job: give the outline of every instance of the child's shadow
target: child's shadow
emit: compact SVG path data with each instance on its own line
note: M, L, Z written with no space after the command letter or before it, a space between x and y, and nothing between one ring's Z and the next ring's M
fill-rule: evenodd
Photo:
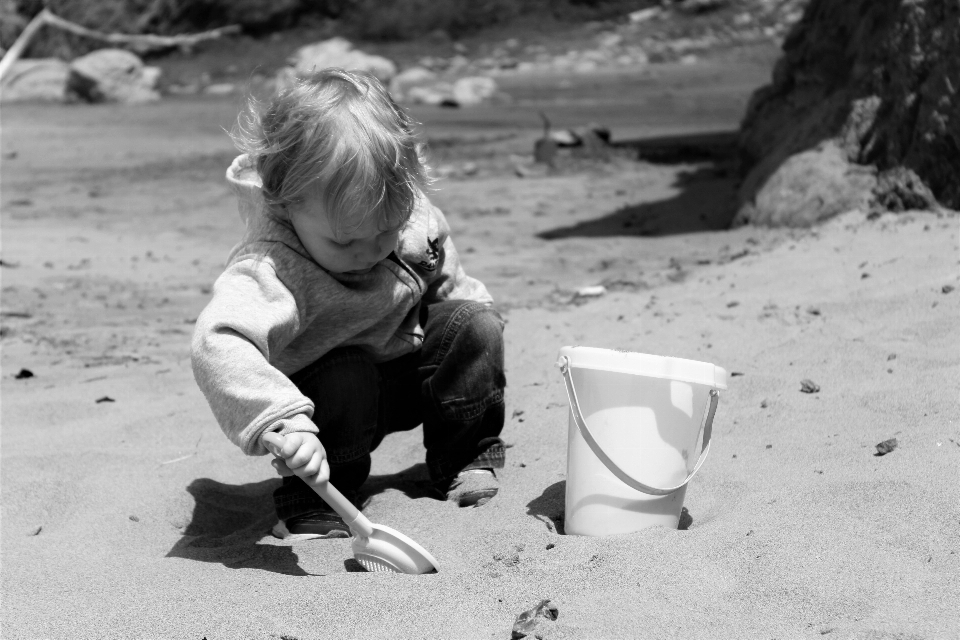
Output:
M564 518L566 481L562 480L555 483L546 488L541 495L527 504L527 513L544 523L549 530L560 535L564 535Z
M438 499L443 497L431 484L425 463L417 463L405 469L393 474L371 475L364 484L362 490L362 499L364 500L390 489L395 489L402 492L411 499L425 498L426 497Z
M298 565L298 557L290 546L257 544L277 521L271 494L280 482L276 479L241 485L230 485L207 478L200 478L191 482L186 490L194 497L195 505L191 520L183 530L182 537L168 553L166 557L177 557L206 562L216 562L233 569L252 568L289 575L302 576L310 575Z

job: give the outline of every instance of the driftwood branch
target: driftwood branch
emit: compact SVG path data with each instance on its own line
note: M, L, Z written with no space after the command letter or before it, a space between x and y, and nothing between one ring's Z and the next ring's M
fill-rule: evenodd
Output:
M189 48L202 41L215 39L240 32L241 28L237 25L231 25L199 33L173 36L162 36L150 34L135 35L99 32L68 21L55 15L47 9L43 9L30 22L0 61L0 80L20 55L40 28L44 25L49 25L77 35L117 45L133 45L139 50L161 49L171 47Z

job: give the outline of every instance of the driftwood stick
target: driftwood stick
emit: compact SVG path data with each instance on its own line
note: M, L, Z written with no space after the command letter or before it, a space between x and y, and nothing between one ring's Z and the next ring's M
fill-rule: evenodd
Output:
M46 24L77 35L94 39L113 44L135 45L141 49L148 49L174 47L190 47L201 41L216 39L222 36L240 32L240 25L231 25L199 33L173 36L162 36L150 34L132 35L96 31L68 21L55 15L47 9L43 9L28 24L12 46L0 60L0 82L6 72L20 56L40 27Z
M89 29L63 19L47 11L47 23L74 34L99 40L113 44L133 44L151 48L158 48L184 46L191 46L201 41L219 38L224 35L238 33L241 29L239 25L231 25L199 33L173 36L162 36L150 34L132 35L113 33L106 33Z
M0 82L8 70L19 57L40 28L46 23L49 13L47 9L42 9L27 25L15 41L13 45L6 52L0 60Z

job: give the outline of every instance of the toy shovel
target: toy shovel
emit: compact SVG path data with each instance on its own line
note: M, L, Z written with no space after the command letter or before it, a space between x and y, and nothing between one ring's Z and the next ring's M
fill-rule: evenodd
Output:
M368 571L390 571L409 574L422 574L438 571L437 562L422 546L403 534L388 527L372 523L328 481L316 481L316 475L304 480L325 502L339 514L355 535L352 544L355 559ZM274 455L278 457L284 443L284 437L275 433L267 433L261 439Z

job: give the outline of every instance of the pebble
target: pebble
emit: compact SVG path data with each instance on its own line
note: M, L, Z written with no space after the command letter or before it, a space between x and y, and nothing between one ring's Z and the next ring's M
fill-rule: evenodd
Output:
M877 452L876 456L883 456L891 452L898 447L898 440L895 438L891 438L880 443L876 445Z
M820 391L820 387L810 379L804 379L800 381L801 387L801 392L806 393L816 393Z
M578 289L576 293L576 297L598 297L604 295L606 292L606 288L602 285L597 285L593 286L589 286Z

